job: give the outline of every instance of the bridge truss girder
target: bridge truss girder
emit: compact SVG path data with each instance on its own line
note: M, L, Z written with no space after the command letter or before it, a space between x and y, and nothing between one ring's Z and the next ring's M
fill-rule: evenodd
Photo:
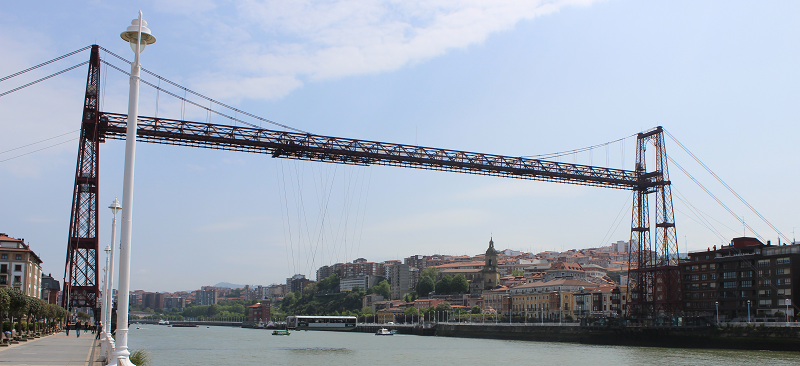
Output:
M661 127L639 135L637 153L637 167L634 171L507 156L289 132L150 117L139 117L137 139L144 142L268 154L272 157L356 165L383 165L484 175L631 190L635 192L633 205L631 237L637 244L630 257L631 300L626 314L641 317L650 317L673 312L679 304L680 288L677 265L667 258L678 258L670 187ZM109 139L125 140L127 115L99 111L100 63L97 46L93 46L86 92L73 199L62 305L66 308L81 307L96 307L99 295L97 265L98 236L97 231L99 167L99 143ZM651 247L649 217L648 194L657 193L657 218L655 247ZM656 171L646 172L644 162L646 142L653 142L657 152Z

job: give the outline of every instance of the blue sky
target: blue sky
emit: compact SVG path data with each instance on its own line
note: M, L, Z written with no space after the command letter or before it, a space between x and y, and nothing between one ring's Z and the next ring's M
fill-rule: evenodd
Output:
M800 27L796 20L800 5L790 1L361 1L142 1L125 7L97 1L40 4L17 2L0 9L0 77L95 43L129 59L133 53L118 36L141 9L158 41L142 54L143 66L182 85L256 115L317 134L421 145L515 156L552 153L615 141L661 124L789 238L800 228L798 170ZM387 167L353 167L273 159L269 156L139 143L137 150L131 288L153 291L190 290L222 281L269 285L299 272L311 277L318 266L362 257L378 261L431 253L474 254L483 252L491 235L498 247L538 252L598 246L629 238L630 192L616 190ZM25 239L44 260L44 271L63 277L79 123L86 71L83 67L0 99L0 232ZM670 169L681 251L704 249L743 234L743 226L674 166ZM124 142L110 141L101 146L100 231L102 247L110 242L111 212L104 208L121 194ZM766 239L777 241L779 235L729 194L669 139L666 151ZM143 85L139 113L166 117L208 121L207 112L180 103ZM566 157L562 161L630 169L635 159L635 139ZM102 110L126 113L127 77L106 67L103 71ZM2 92L89 59L87 52L0 84ZM702 224L694 210L700 210L718 233ZM103 53L103 58L126 70L128 66ZM5 151L64 134L52 140L12 151ZM211 123L228 123L222 117L210 116ZM61 142L55 147L13 158Z

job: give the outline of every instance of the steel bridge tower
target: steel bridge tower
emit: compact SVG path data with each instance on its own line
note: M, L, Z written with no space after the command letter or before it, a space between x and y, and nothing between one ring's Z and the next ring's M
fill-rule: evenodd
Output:
M98 308L99 289L98 282L98 217L99 145L102 141L98 126L99 118L99 103L100 69L99 46L92 45L83 109L81 130L69 227L69 235L66 259L64 283L61 306L67 309L87 307L94 309Z
M663 130L660 126L652 130L637 134L637 153L635 171L641 183L634 188L632 211L631 238L629 252L629 297L626 314L630 319L660 319L677 315L681 310L681 288L678 264L679 256L671 194L671 183L669 179ZM656 195L656 212L655 245L651 242L650 213L648 198L651 193ZM648 144L655 146L655 171L647 173L645 159Z

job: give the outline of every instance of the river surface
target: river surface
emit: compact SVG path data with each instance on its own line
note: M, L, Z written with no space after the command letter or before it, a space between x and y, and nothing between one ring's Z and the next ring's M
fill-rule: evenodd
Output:
M295 331L289 336L274 336L267 330L222 327L174 328L165 326L133 324L129 334L129 346L132 350L145 349L151 354L152 366L169 365L206 365L225 366L266 365L350 365L354 366L405 365L588 365L640 366L645 365L709 365L720 366L743 365L800 365L800 353L760 351L714 350L584 345L580 344L421 336L408 335L378 336L368 333L308 331Z

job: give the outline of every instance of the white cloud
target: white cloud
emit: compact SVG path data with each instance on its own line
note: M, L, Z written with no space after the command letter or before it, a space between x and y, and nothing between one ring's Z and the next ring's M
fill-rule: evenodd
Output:
M215 96L225 98L247 97L269 99L281 97L302 86L304 82L391 71L442 55L451 50L482 43L490 34L510 29L519 22L555 12L565 6L591 4L593 0L542 0L536 1L514 0L481 1L475 0L435 1L389 1L367 0L345 1L313 1L249 0L235 3L237 14L233 17L215 17L210 14L199 23L209 24L208 39L225 40L218 47L220 71L202 76L193 83L203 90L215 90Z

